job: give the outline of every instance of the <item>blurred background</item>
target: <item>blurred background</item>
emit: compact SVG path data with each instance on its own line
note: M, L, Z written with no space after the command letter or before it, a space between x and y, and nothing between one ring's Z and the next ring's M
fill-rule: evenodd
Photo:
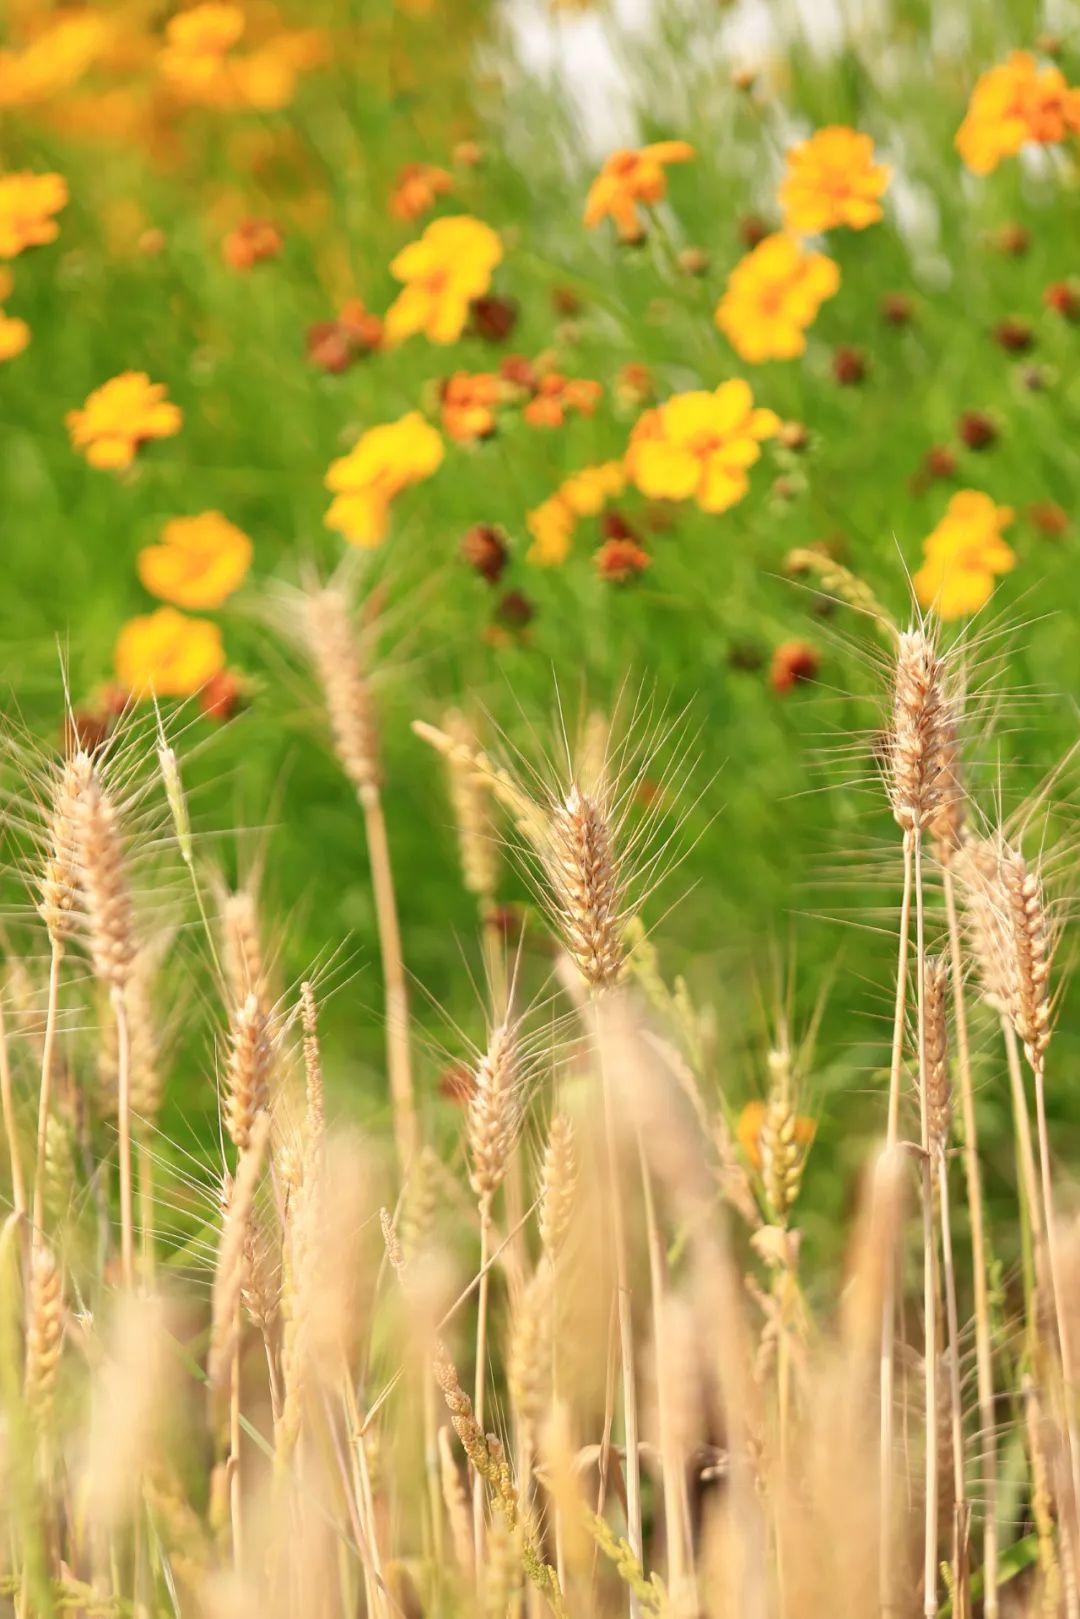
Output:
M0 666L11 730L62 746L65 676L82 723L108 729L127 697L114 660L124 626L159 609L138 562L171 520L217 511L253 542L243 585L207 615L220 629L224 663L211 688L162 704L184 768L201 858L235 884L257 874L282 990L333 957L325 1019L338 1097L374 1119L384 1113L380 977L362 822L329 748L316 689L298 644L295 586L340 568L380 619L374 670L386 759L385 803L415 1007L424 1105L453 1114L439 1075L484 1022L476 905L463 891L440 763L409 727L460 706L498 749L559 758L557 707L576 720L649 701L678 724L639 788L648 797L674 752L685 790L668 805L673 868L645 910L664 973L710 1011L711 1068L735 1116L764 1086L763 1057L788 994L796 1036L822 1011L804 1109L820 1120L809 1205L830 1217L849 1193L867 1133L880 1127L898 846L874 771L885 676L874 628L789 563L800 547L840 560L903 618L924 544L957 489L978 489L1008 509L1016 564L966 633L994 696L977 750L987 807L1018 804L1075 745L1080 641L1076 500L1080 482L1080 196L1075 143L1026 150L985 177L968 171L953 145L978 75L1020 48L1080 79L1076 10L1062 5L636 0L597 6L524 0L343 0L178 8L140 2L80 7L7 0L0 57L0 174L58 173L68 186L57 237L12 257L3 310L30 330L25 348L0 365ZM829 123L865 131L893 173L880 224L828 237L841 291L821 308L801 358L746 365L716 328L712 314L732 267L780 222L775 195L790 145ZM736 375L782 420L741 502L720 515L630 492L581 524L558 566L538 566L529 518L572 472L620 459L641 410L679 390L713 387ZM581 410L499 409L493 433L448 443L438 474L401 494L382 546L359 553L326 526L326 469L368 429L417 409L445 427L448 377L485 375L539 398L551 376L600 385ZM457 341L383 343L378 323L398 291L394 256L440 216L470 215L498 231L504 255ZM91 465L73 444L67 417L107 380L131 370L165 386L184 423L119 472ZM581 221L589 186L612 150L664 140L691 143L637 244ZM169 1104L174 1128L213 1134L215 1029L210 987L205 1008L180 1020ZM1012 1177L1005 1090L991 1064L980 1075L990 1192ZM1076 1011L1065 997L1052 1105L1066 1158L1080 1122L1067 1077L1078 1056ZM500 897L512 951L530 895L510 859ZM1069 770L1056 782L1052 837L1069 836ZM23 952L26 903L12 878L9 949ZM225 94L207 64L242 63L245 92ZM602 549L628 536L645 559L620 572ZM182 929L177 947L202 955L198 930Z

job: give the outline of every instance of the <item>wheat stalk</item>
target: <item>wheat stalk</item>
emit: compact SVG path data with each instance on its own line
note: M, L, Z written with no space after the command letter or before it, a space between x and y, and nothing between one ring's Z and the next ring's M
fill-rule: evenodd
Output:
M337 756L346 775L354 787L363 813L377 919L384 984L388 1073L399 1164L403 1177L418 1145L410 1044L408 998L397 907L387 833L380 792L381 776L377 723L369 684L364 672L347 603L339 591L325 588L306 597L305 624L309 651L322 687Z

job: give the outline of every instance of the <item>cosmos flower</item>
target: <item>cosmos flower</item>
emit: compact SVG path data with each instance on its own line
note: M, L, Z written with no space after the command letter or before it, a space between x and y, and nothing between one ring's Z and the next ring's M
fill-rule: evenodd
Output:
M83 453L91 466L106 469L121 469L131 465L141 444L149 440L174 436L183 425L180 408L166 399L166 385L153 383L143 372L124 372L108 381L89 395L83 408L68 411L66 421L74 448Z
M430 477L442 462L445 452L442 436L415 410L393 422L377 426L364 433L350 452L330 465L325 482L335 497L325 516L326 526L342 534L350 543L364 548L380 545L388 530L391 502L406 487Z
M217 511L207 511L196 516L175 518L163 525L160 544L146 547L139 554L137 565L140 580L148 591L166 601L184 608L214 608L220 606L241 584L251 564L253 548L250 538Z
M760 457L760 441L776 434L781 423L773 411L754 407L750 386L739 378L721 384L714 392L699 390L676 395L640 418L632 433L625 465L634 485L650 499L693 500L706 512L723 512L743 498L749 489L748 470Z

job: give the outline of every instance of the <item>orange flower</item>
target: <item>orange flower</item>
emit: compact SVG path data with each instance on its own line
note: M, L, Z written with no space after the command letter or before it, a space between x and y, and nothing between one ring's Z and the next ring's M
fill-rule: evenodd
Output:
M986 493L963 489L951 497L945 514L924 542L924 564L914 576L914 586L921 605L934 608L941 619L950 620L972 613L984 606L992 595L995 576L1013 570L1017 557L1002 537L1002 530L1012 522L1014 513L1010 507L997 507Z
M0 259L13 259L29 247L42 245L55 240L59 233L59 227L53 216L64 208L68 200L68 188L63 177L55 173L36 174L24 171L0 176Z
M391 273L405 285L385 315L386 342L396 344L419 332L434 343L444 345L457 341L467 321L471 301L489 290L493 268L502 260L503 248L497 233L480 220L467 216L445 216L430 223L420 238L401 251L390 264Z
M434 207L439 196L451 194L454 189L454 178L446 171L436 166L422 162L415 162L406 165L399 171L390 201L391 212L398 218L408 221L416 220Z
M766 1112L765 1101L755 1100L746 1104L740 1113L736 1126L736 1138L751 1168L758 1173L762 1169L761 1134ZM797 1116L794 1122L794 1143L805 1150L812 1144L816 1130L815 1120L804 1116Z
M587 517L597 515L609 500L622 493L626 485L626 472L622 461L615 460L585 468L564 480L559 490L559 497L576 517Z
M242 221L225 239L223 245L223 255L226 265L238 272L247 271L257 263L276 257L281 250L283 239L281 233L273 222L266 219L253 218Z
M187 608L216 608L241 584L251 564L253 548L250 538L217 511L209 511L193 517L176 518L163 525L160 544L144 548L139 555L137 565L140 580L148 591L168 602Z
M1004 157L1015 155L1029 140L1048 145L1062 141L1068 133L1080 130L1080 89L1070 88L1060 69L1053 65L1040 70L1030 52L1014 51L1007 61L985 72L976 83L966 115L955 138L955 145L966 166L976 174L990 174Z
M306 336L307 355L311 362L334 375L345 371L358 357L371 353L383 344L383 323L380 317L366 310L362 300L354 298L347 302L335 320L317 323L309 327Z
M696 499L702 510L717 514L743 499L749 488L748 470L760 457L760 442L778 432L780 420L771 410L755 408L749 384L738 378L721 384L714 392L696 391L675 395L659 407L642 415L632 432L625 468L637 488L650 499Z
M814 321L822 303L837 292L841 276L835 263L824 255L807 250L793 237L782 232L766 237L734 267L715 315L716 323L742 359L750 363L795 357L806 351L805 331Z
M343 534L350 543L364 548L379 545L384 538L389 524L391 500L406 487L430 477L441 464L445 452L441 436L416 410L391 423L383 424L365 432L349 454L333 462L324 481L335 497L325 517L326 526Z
M185 697L197 692L223 669L225 661L220 629L210 621L189 618L169 606L150 614L133 618L122 628L115 649L115 667L118 680L133 696Z
M544 567L558 566L564 562L569 554L576 522L574 513L556 493L527 514L526 526L534 542L525 559L533 565Z
M74 448L84 453L89 464L97 468L120 469L131 464L140 445L148 440L172 436L180 432L183 415L178 407L166 399L166 385L152 383L146 373L129 371L114 377L90 394L82 408L68 411L66 421Z
M594 562L601 579L613 584L625 584L645 571L651 564L651 559L646 551L633 538L610 538L603 543L594 555Z
M477 373L457 372L446 380L441 393L442 426L449 436L461 443L490 436L496 428L495 407L503 397L504 387L497 375L490 373Z
M567 414L574 412L591 417L603 393L602 385L598 382L586 379L568 379L554 370L538 378L534 396L526 405L523 411L524 419L532 426L557 427L564 425Z
M0 308L0 362L6 362L23 352L29 344L31 334L28 324L23 320L16 317L10 317Z
M683 141L667 141L653 144L637 150L620 149L610 155L589 190L583 220L586 227L593 228L608 216L614 221L621 239L628 242L639 240L644 232L638 205L652 205L663 199L667 190L666 164L687 162L695 156L693 147Z
M824 128L786 153L787 173L777 193L787 229L812 235L839 226L862 229L883 217L879 199L889 185L889 166L875 163L872 138L840 124Z

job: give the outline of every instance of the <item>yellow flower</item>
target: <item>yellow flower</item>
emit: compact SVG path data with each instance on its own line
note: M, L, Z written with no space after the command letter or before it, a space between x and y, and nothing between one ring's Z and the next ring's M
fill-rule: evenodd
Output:
M695 155L693 147L683 141L666 141L652 144L638 150L620 149L610 155L589 190L582 222L588 227L594 227L607 217L612 218L623 241L639 240L643 231L638 205L652 205L663 199L667 190L665 165L690 161Z
M166 27L166 43L158 58L159 69L175 91L186 99L211 105L228 104L233 98L233 86L228 55L243 36L246 24L243 12L237 6L209 1L174 15Z
M841 277L837 265L825 255L807 250L793 237L782 232L766 237L734 267L715 315L716 323L742 359L750 363L795 357L806 351L805 331L814 321L822 303L837 292Z
M242 583L251 564L253 548L250 538L217 511L208 511L193 517L176 518L164 524L160 544L146 547L140 552L137 563L140 580L148 591L164 600L185 608L216 608Z
M611 461L583 469L565 480L558 491L559 497L576 517L593 516L600 512L608 500L621 494L626 484L626 473L622 461Z
M52 216L61 211L68 201L68 189L63 177L55 173L36 174L29 172L19 172L0 176L0 259L14 258L27 248L52 242L59 234L59 226Z
M223 108L246 107L269 110L283 108L292 99L299 71L317 64L325 44L318 31L282 32L257 49L244 54L235 49L246 33L246 19L239 6L208 0L174 16L166 28L166 43L158 58L158 67L174 92L187 101L206 106Z
M325 517L326 526L343 534L350 543L363 547L378 546L386 535L392 499L406 487L430 477L441 464L445 451L441 436L416 410L391 423L383 424L365 432L348 455L333 462L326 476L326 486L336 495Z
M108 26L103 18L84 13L61 16L20 51L0 50L0 108L22 107L34 104L74 84L81 78L100 51L107 38Z
M405 286L386 313L385 332L387 343L398 343L421 331L434 343L446 345L457 340L467 322L470 303L489 289L492 270L502 260L503 248L497 232L481 221L467 215L442 217L429 224L421 237L401 251L390 264L391 274Z
M760 458L760 441L777 433L781 422L772 410L754 408L750 386L739 378L721 384L714 392L696 391L675 395L661 406L642 415L632 433L625 466L636 487L649 498L678 500L695 498L703 511L722 512L742 499L750 487L746 470Z
M875 164L872 138L843 125L827 126L787 152L787 172L777 194L787 230L812 234L840 226L862 229L883 217L879 199L889 185L890 171L887 165Z
M182 424L180 408L166 399L166 385L152 383L144 372L125 372L108 381L89 395L83 407L67 412L66 421L74 448L83 452L91 466L106 469L122 469L131 464L140 445L147 440L172 436L179 432Z
M527 514L526 525L534 542L527 554L526 560L533 565L544 567L559 566L565 561L570 551L575 524L575 514L557 492Z
M164 607L151 614L132 618L121 630L115 647L115 666L118 682L134 696L186 697L199 690L224 668L225 656L219 627L210 621L190 618L170 607Z
M27 323L21 319L7 316L0 308L0 362L8 361L24 351L30 340L30 329Z
M921 605L934 608L941 619L950 620L978 611L992 596L995 576L1012 570L1016 561L1015 554L1002 537L1002 530L1011 523L1014 513L1010 507L997 507L987 494L972 490L961 490L951 497L945 515L924 542L924 564L914 576L915 589Z
M1006 62L987 71L977 80L966 115L955 137L955 145L966 166L977 175L993 171L1004 157L1015 155L1029 140L1049 145L1063 140L1067 132L1080 130L1080 89L1070 88L1059 68L1052 66L1040 70L1029 52L1015 51Z

